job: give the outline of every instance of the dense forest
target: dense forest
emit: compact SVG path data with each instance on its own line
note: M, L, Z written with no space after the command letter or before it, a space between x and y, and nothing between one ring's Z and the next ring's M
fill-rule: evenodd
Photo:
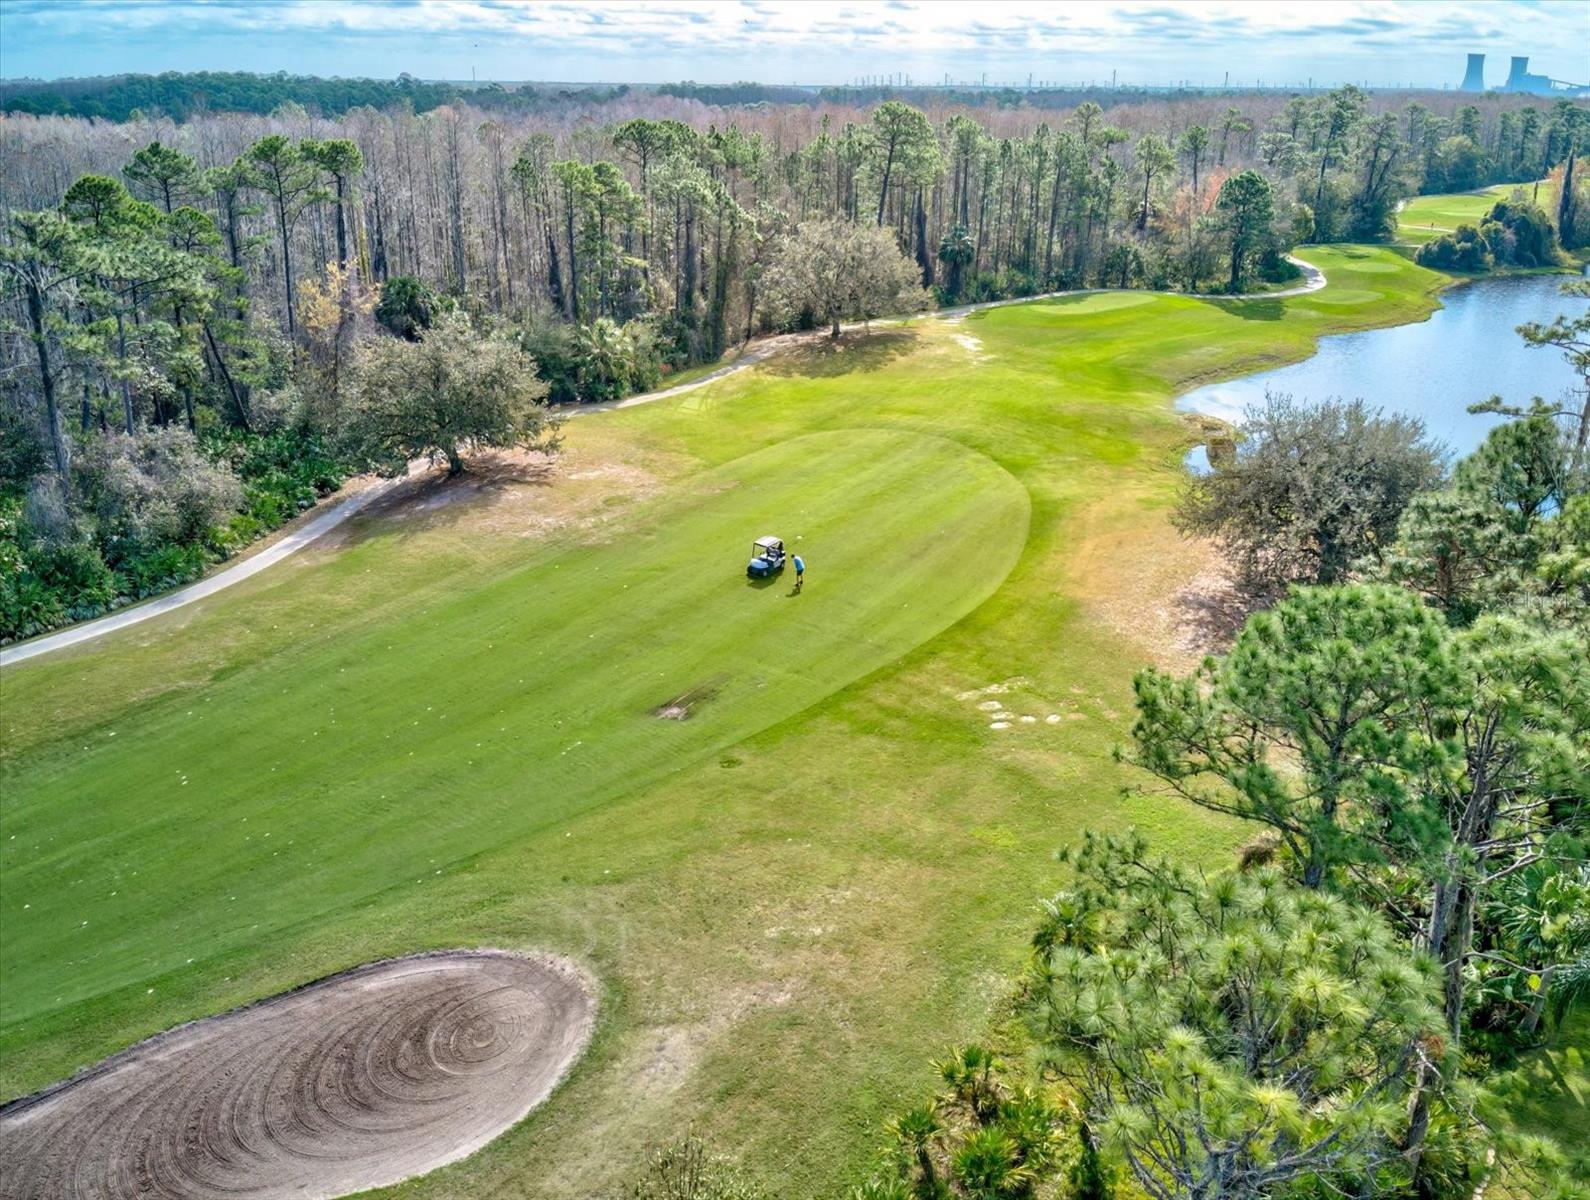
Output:
M560 407L643 391L767 332L844 338L847 321L1086 287L1156 289L1216 297L1285 288L1309 243L1389 241L1407 197L1517 181L1480 221L1420 247L1418 259L1451 270L1561 266L1590 246L1590 107L1432 92L1405 104L1362 92L1082 98L1060 110L1037 104L695 88L565 94L293 78L220 76L59 89L73 114L11 112L0 127L0 642L90 617L195 577L367 470L394 476L421 459L460 473L478 447L557 451ZM1226 871L1174 858L1131 831L1090 834L1064 852L1064 885L1034 916L1020 974L982 1044L937 1049L935 1090L896 1112L851 1200L1395 1197L1406 1200L1581 1196L1587 1149L1508 1132L1504 1071L1581 1013L1590 978L1590 393L1553 401L1497 398L1476 408L1507 418L1455 465L1418 422L1347 401L1300 405L1279 397L1250 412L1215 472L1186 479L1171 520L1219 548L1245 617L1224 651L1185 671L1140 670L1115 760L1125 786L1239 822L1252 833ZM660 1150L629 1196L757 1200L759 1188L690 1137ZM1520 327L1526 343L1563 353L1590 389L1590 315ZM1026 751L1023 774L1051 769Z
M419 115L452 103L465 103L484 112L528 112L605 103L631 95L681 98L723 108L795 104L811 107L869 108L892 98L921 108L1028 109L1066 112L1091 99L1105 109L1148 102L1201 101L1249 104L1256 96L1231 89L1062 86L914 86L891 79L843 86L808 87L747 81L707 85L690 81L653 85L628 85L474 82L417 79L405 73L393 80L207 71L49 79L0 79L0 113L75 116L121 122L149 117L185 121L211 113L270 114L283 104L295 104L320 117L337 117L353 108L404 105ZM1481 100L1513 109L1526 101L1494 94ZM1290 94L1271 87L1270 96Z
M321 117L288 100L266 115L204 111L192 82L184 122L14 115L0 121L0 201L9 213L0 259L4 306L0 637L23 636L183 581L371 465L397 469L402 450L460 465L468 445L546 439L526 404L606 399L653 386L670 371L709 361L761 331L822 326L921 307L1092 286L1232 292L1283 283L1297 272L1284 255L1298 243L1389 239L1398 202L1413 192L1556 174L1549 214L1522 200L1491 232L1499 247L1527 226L1533 263L1590 241L1590 204L1578 159L1590 129L1585 106L1432 95L1398 110L1350 86L1318 95L1192 96L1104 106L1088 99L1063 114L1029 106L772 104L728 109L665 93L569 97L533 112L490 108L482 91L420 113L424 84L409 102ZM365 385L384 338L414 344L437 336L436 362L462 368L474 359L499 363L491 412L421 430L396 427L435 397L393 411ZM516 361L542 380L534 392L498 386Z
M296 104L323 116L334 117L358 107L384 108L401 104L421 115L443 105L466 100L481 110L529 112L578 97L582 102L598 102L628 93L628 87L577 87L477 85L443 81L422 81L405 74L394 80L300 76L281 73L210 72L144 74L48 80L11 80L0 82L0 113L72 116L122 122L138 119L145 114L184 122L209 113L269 114L284 104Z
M450 103L467 103L481 111L525 113L567 105L601 103L630 94L631 86L475 83L418 80L406 74L390 80L211 71L61 79L0 81L0 112L88 117L123 122L145 115L184 121L213 112L268 114L284 104L296 104L320 116L336 117L354 108L405 105L419 115ZM1091 98L1105 107L1141 101L1156 93L1124 86L1104 92L1083 88L928 88L904 86L808 87L759 83L706 84L684 81L634 89L637 93L693 100L712 106L745 106L773 104L871 106L894 98L917 106L1026 107L1067 110ZM1185 88L1177 93L1184 98L1217 93Z

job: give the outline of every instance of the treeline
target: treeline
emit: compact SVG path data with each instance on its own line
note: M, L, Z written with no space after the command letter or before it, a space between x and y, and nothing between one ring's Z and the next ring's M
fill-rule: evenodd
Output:
M1444 115L1419 101L1398 114L1352 88L1313 97L1256 96L1247 109L1206 98L1103 108L1087 101L1068 114L948 108L930 114L893 100L868 110L781 105L736 112L655 94L538 116L494 114L478 107L486 93L424 113L357 109L332 122L289 107L270 117L207 116L179 126L151 120L130 128L21 118L0 128L5 206L30 210L53 204L83 172L116 176L136 141L155 141L191 156L203 171L239 161L261 137L277 133L293 142L351 140L361 157L337 207L366 282L409 276L502 313L656 320L662 338L694 360L711 356L757 325L754 282L770 243L809 215L867 219L891 229L943 298L1002 298L1073 286L1209 288L1225 285L1215 200L1229 174L1256 169L1274 189L1275 250L1292 241L1373 240L1388 237L1397 200L1447 176L1453 143L1477 146L1483 171L1472 181L1536 176L1564 162L1583 135L1585 109L1565 102L1547 110L1452 105ZM286 324L288 256L320 269L331 257L332 209L323 199L306 203L283 237L260 207L261 188L244 188L242 210L223 214L224 195L194 197L254 255L251 295ZM1254 259L1276 274L1276 254Z
M1321 96L1259 97L1250 112L1207 98L1104 109L1089 100L1059 120L1034 111L955 110L932 114L893 99L866 111L775 106L728 113L675 97L620 98L604 106L506 117L454 102L430 111L355 109L331 121L289 104L264 117L220 115L122 125L54 117L11 117L0 124L0 188L9 216L0 253L6 492L19 506L8 520L36 602L14 604L0 636L39 629L190 575L362 463L369 446L350 437L358 363L382 336L421 342L440 317L466 320L480 338L510 337L557 403L608 399L654 386L675 369L710 361L759 332L824 326L942 303L991 300L1087 286L1231 293L1285 282L1297 272L1284 255L1297 242L1388 238L1398 200L1418 188L1431 123L1468 121L1464 111L1376 111L1374 98L1346 87ZM178 522L146 518L133 502L106 507L90 469L105 438L147 469L135 495L156 495L197 474L183 436L225 474ZM1585 110L1564 102L1535 123L1492 121L1505 152L1570 173L1586 133ZM249 438L272 436L270 454L313 465L250 478L227 465L255 461ZM57 549L93 545L67 568Z
M19 350L0 426L0 640L38 633L185 582L340 486L345 474L370 470L396 475L420 457L461 470L465 452L484 445L554 451L557 425L541 409L547 391L518 331L474 321L455 303L432 296L420 285L365 288L351 270L345 231L339 224L339 257L293 289L287 332L252 324L239 242L184 199L201 183L192 159L154 143L135 154L122 173L146 202L110 176L82 176L55 208L12 214L0 255L0 278L21 319L5 328ZM335 177L356 167L358 151L349 142L297 143L266 137L250 151L251 168L273 180L279 220L306 191L306 158ZM373 314L392 332L379 337Z
M1492 1080L1524 1051L1541 1046L1590 995L1590 417L1590 316L1524 327L1531 344L1561 348L1587 383L1555 405L1483 406L1512 417L1449 473L1418 422L1367 411L1361 403L1300 406L1278 398L1249 415L1237 456L1192 484L1179 509L1183 527L1219 537L1247 594L1260 603L1227 652L1185 676L1150 668L1135 678L1136 720L1120 757L1161 793L1249 823L1259 830L1227 870L1201 870L1160 857L1140 836L1090 836L1061 856L1075 867L1070 884L1039 907L1006 1060L975 1044L936 1060L937 1093L890 1120L876 1166L850 1200L1059 1196L1087 1200L1142 1194L1169 1200L1337 1196L1463 1200L1478 1194L1580 1197L1590 1162L1585 1146L1512 1133ZM698 1196L745 1196L715 1183Z
M1477 225L1465 223L1419 247L1416 262L1445 271L1484 272L1496 267L1537 268L1557 265L1561 259L1560 249L1581 250L1590 246L1590 177L1583 168L1584 130L1590 123L1580 111L1564 108L1561 137L1562 163L1546 168L1557 199L1550 214L1535 202L1540 190L1538 181L1528 194L1520 187L1491 207ZM1504 152L1497 157L1503 162L1514 156ZM1466 146L1470 145L1462 135L1456 135Z
M691 99L715 106L744 106L793 103L811 106L874 106L893 99L923 108L964 107L974 109L1026 109L1068 111L1090 100L1108 110L1115 107L1177 99L1217 99L1226 104L1250 100L1250 93L1218 88L1150 88L1129 86L1047 86L1032 88L1009 86L915 86L906 82L813 87L774 85L745 81L728 84L700 84L689 81L659 85L657 93Z
M169 72L156 75L135 74L50 80L12 80L0 82L0 113L69 116L123 122L149 115L184 122L212 113L269 114L283 105L296 105L322 116L334 117L360 107L382 109L402 105L419 114L465 99L481 110L527 112L553 106L576 95L584 102L599 102L628 93L625 85L556 91L530 86L508 89L497 83L480 86L443 81L422 81L405 74L394 80L225 72Z
M1419 191L1431 194L1467 191L1498 182L1541 179L1583 147L1582 129L1589 111L1583 101L1559 100L1544 109L1530 103L1518 109L1487 114L1477 103L1464 104L1454 115L1442 117L1420 102L1410 104L1404 114L1406 139L1415 159L1412 165L1420 182Z

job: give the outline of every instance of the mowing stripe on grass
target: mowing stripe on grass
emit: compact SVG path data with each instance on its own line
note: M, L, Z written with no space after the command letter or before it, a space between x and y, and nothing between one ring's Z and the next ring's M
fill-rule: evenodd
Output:
M976 607L1009 573L1027 536L1028 504L1024 489L994 462L949 440L903 433L849 431L796 438L695 476L673 500L599 544L560 550L473 591L325 650L290 651L216 682L202 697L172 696L82 744L58 743L8 774L0 865L13 906L3 947L6 1021L114 986L129 974L157 972L428 875L457 859L627 792L787 717L902 654ZM810 562L806 591L791 597L789 579L757 587L743 577L752 537L775 529ZM657 719L656 708L711 679L713 696L684 722Z

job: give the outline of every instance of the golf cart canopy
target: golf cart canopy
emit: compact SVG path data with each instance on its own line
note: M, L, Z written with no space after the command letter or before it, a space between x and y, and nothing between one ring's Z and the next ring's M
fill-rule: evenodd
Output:
M770 536L757 538L753 545L752 557L747 568L747 575L754 579L765 579L783 570L786 561L786 557L782 539Z

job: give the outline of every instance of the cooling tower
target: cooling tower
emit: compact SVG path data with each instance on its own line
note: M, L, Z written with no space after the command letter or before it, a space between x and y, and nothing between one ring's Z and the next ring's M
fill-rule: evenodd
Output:
M1528 90L1528 68L1529 58L1525 56L1512 56L1510 60L1510 71L1504 89L1511 91L1519 91Z
M1481 53L1470 53L1468 56L1467 69L1460 89L1467 92L1479 92L1484 90L1483 72L1485 55Z

